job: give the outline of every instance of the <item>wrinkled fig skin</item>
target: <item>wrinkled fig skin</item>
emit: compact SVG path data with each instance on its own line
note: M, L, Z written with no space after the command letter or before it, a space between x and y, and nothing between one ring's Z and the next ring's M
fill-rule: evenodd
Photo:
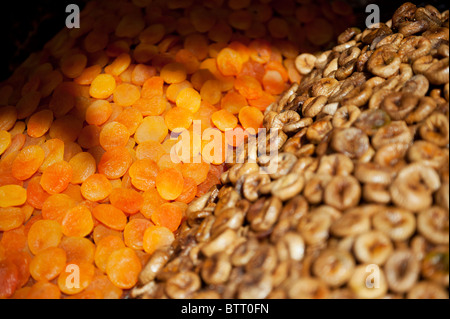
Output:
M391 20L364 30L349 28L337 37L337 45L327 51L312 54L303 52L293 62L303 79L282 93L264 112L263 127L272 133L252 144L245 141L244 152L236 154L235 160L221 176L221 183L189 204L173 244L152 254L140 274L138 286L129 291L129 298L261 299L266 298L390 298L448 298L449 209L449 11L441 12L429 5L422 7L406 2L394 12ZM279 151L276 155L268 152L249 156L250 150L262 145L272 146ZM370 274L377 275L378 289L369 288Z
M419 262L414 255L411 250L396 250L388 259L386 263L385 268L386 278L389 286L392 291L401 293L409 291L413 287L417 280L419 276L420 266Z

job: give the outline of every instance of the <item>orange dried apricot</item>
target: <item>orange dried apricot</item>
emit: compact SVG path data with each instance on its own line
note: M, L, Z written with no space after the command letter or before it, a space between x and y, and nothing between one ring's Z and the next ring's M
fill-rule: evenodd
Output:
M155 187L155 183L158 173L159 169L155 161L151 159L146 158L136 160L131 166L130 165L129 174L131 178L131 182L133 186L140 190L145 191L151 188Z
M134 137L137 143L139 144L146 141L155 141L160 143L164 140L168 133L168 129L166 123L165 125L164 117L160 116L146 116L136 130Z
M222 98L221 103L221 108L224 109L233 114L238 114L239 112L243 107L248 105L246 98L244 97L239 93L233 90L231 90L226 93L226 95Z
M143 240L144 234L147 228L153 225L152 222L144 218L137 218L129 221L125 227L124 232L124 239L125 245L129 247L134 249L143 250Z
M241 56L235 50L228 48L223 48L219 53L217 57L217 67L221 74L225 76L234 76L238 75L241 71L243 62L242 63Z
M82 205L78 205L68 211L64 216L61 222L62 227L62 231L65 236L73 236L84 237L91 233L94 227L94 223L91 212L86 206Z
M175 238L173 233L168 228L161 226L155 226L157 225L148 227L144 233L143 244L144 251L151 254L158 249L169 246L173 242Z
M188 204L189 203L195 198L197 191L197 184L195 180L193 178L187 177L188 178L184 178L184 181L183 190L179 197L176 198L176 201L181 202Z
M117 147L108 150L102 155L100 161L97 166L98 166L98 172L104 175L110 179L115 179L123 176L127 171L132 162L132 157L128 150L124 147Z
M131 58L129 54L125 52L123 52L117 56L113 62L104 68L105 73L106 73L110 74L114 76L118 76L126 70L129 66L131 62Z
M112 113L112 108L109 102L105 100L96 100L89 105L86 111L86 116L85 114L86 122L89 124L97 125L101 125L107 121L108 120Z
M117 122L113 121L108 123L103 126L100 132L99 139L100 145L107 151L119 147L126 147L130 134L127 128L124 124Z
M32 177L28 183L27 188L27 203L37 209L42 209L43 204L45 201L50 195L44 190L40 184L40 176L34 176L36 177Z
M122 289L128 289L133 287L137 283L139 274L142 268L141 262L140 261L134 250L128 247L127 247L116 250L109 256L106 268L106 273L113 284Z
M38 281L32 285L26 296L27 299L60 299L61 295L61 293L57 285L47 281Z
M0 279L2 283L0 286L0 298L6 298L11 297L14 293L18 285L19 276L17 267L12 261L8 260L0 260Z
M108 197L112 191L112 187L111 183L105 175L101 174L93 174L86 179L81 185L81 192L83 197L91 201L100 201Z
M95 77L90 86L90 88L89 92L92 97L99 99L105 99L112 95L116 87L116 81L114 77L112 75L108 74L100 74Z
M8 254L7 259L17 266L18 273L18 277L17 288L22 287L27 283L30 277L30 263L32 259L31 255L27 252L23 251L16 251Z
M32 137L40 137L46 134L50 127L53 121L53 111L45 109L33 114L29 119L27 125L27 134Z
M173 168L167 168L169 169L164 169L158 172L156 179L156 188L161 197L167 200L173 200L177 198L182 193L183 189L184 182L183 175L177 170Z
M26 248L27 242L27 238L25 233L25 229L23 225L22 225L14 229L8 230L3 232L2 238L0 240L0 246L3 248L6 255L9 255L16 252L21 252Z
M222 131L233 129L237 126L238 122L238 121L237 117L225 109L223 109L216 112L215 112L211 115L211 119L215 126Z
M55 278L62 272L66 265L66 255L65 251L61 248L55 247L49 247L37 253L32 259L29 267L30 273L33 278L38 281L49 281Z
M94 147L99 145L99 137L101 129L101 128L96 125L87 125L82 128L78 137L77 142L82 148L86 149L90 149Z
M42 96L41 92L35 91L31 91L20 98L20 99L17 103L16 107L17 113L17 119L24 119L31 115L37 108L40 102Z
M72 157L69 161L69 165L71 166L72 170L72 175L71 184L79 184L83 183L86 179L95 173L96 169L96 163L94 157L90 153L86 152L79 152Z
M150 219L152 214L154 213L159 206L167 202L164 198L162 198L156 188L150 188L150 189L146 191L143 193L143 197L144 201L140 211L146 218Z
M7 231L20 227L23 223L25 219L25 216L20 208L16 207L0 207L0 231Z
M165 203L158 207L154 213L152 214L151 219L154 224L158 226L162 226L167 228L173 232L179 227L183 214L183 212L179 206L173 203Z
M239 112L239 120L243 128L246 130L250 128L257 132L258 128L262 127L263 120L264 116L263 114L258 108L250 106L247 106L242 108Z
M201 98L206 101L212 104L216 104L220 102L222 96L221 92L222 84L219 80L207 80L202 86L200 92Z
M173 132L182 131L183 129L187 129L191 126L193 119L193 113L187 109L180 107L174 107L167 112L164 117L165 123L168 129Z
M49 193L52 194L60 193L66 189L72 178L72 168L68 162L64 161L60 161L51 165L45 169L41 177L40 183L43 189Z
M160 71L160 76L164 81L165 82L169 84L174 83L179 83L185 80L187 75L186 69L184 65L181 63L175 62L174 62L166 64Z
M96 290L101 292L103 299L118 299L122 297L123 292L120 288L115 286L109 279L106 275L100 274L96 274L92 280L88 287L86 287L84 291L88 292L95 289Z
M124 241L120 238L116 236L112 235L107 235L97 242L94 258L95 264L102 272L105 272L109 256L116 250L120 249L125 247Z
M25 203L27 196L27 190L22 187L18 185L3 185L5 186L0 186L0 207L20 206L21 205Z
M35 255L47 248L52 247L57 247L60 243L61 239L63 235L61 225L57 221L51 220L39 220L32 224L28 232L28 246L31 252Z
M181 169L182 176L185 178L189 178L189 177L195 180L196 184L198 185L203 182L206 178L209 170L210 164L203 162L199 162L201 163L183 163Z
M110 204L100 204L93 208L92 214L98 221L114 230L123 230L127 222L127 218L125 214L121 210Z
M142 86L145 82L148 79L156 75L156 68L150 65L142 64L137 64L134 68L131 75L131 82L136 85Z
M119 123L123 124L127 129L129 134L129 135L133 135L143 119L143 117L140 111L133 107L127 107L121 112L115 120Z
M150 159L156 162L166 151L163 146L163 145L157 142L153 141L147 141L137 145L136 150L136 157L138 160L145 159Z
M58 247L64 250L66 254L66 261L70 263L71 261L76 260L83 260L92 263L94 262L94 256L96 247L94 243L89 239L84 237L72 236L64 236L61 241Z
M109 197L110 201L112 205L118 208L123 212L130 215L139 212L143 204L143 196L138 192L132 189L120 188L115 188L111 193Z
M248 100L260 98L262 94L262 88L260 82L253 77L252 77L248 75L241 75L236 78L236 79L234 83L234 86L237 91Z
M143 43L151 44L155 44L159 42L159 41L163 39L165 32L165 28L163 24L152 24L143 30L139 35L139 40Z
M100 74L102 69L100 65L95 64L93 65L88 67L82 70L80 74L76 77L75 76L74 82L79 84L82 85L90 85L95 78Z
M44 160L45 154L44 150L40 146L36 145L29 145L31 146L24 147L19 153L14 160L11 167L12 175L16 178L20 180L25 180L31 177L35 173L37 172L39 168L42 164Z
M0 155L2 154L10 147L11 143L11 135L9 132L2 130L4 131L0 131Z
M49 130L49 134L50 138L57 138L65 142L74 142L78 137L80 133L83 126L83 121L79 119L72 115L68 114L53 121L51 125Z
M181 108L188 110L193 113L197 112L200 107L201 103L201 96L199 92L198 92L193 88L188 87L179 91L177 96L176 99L176 105Z
M8 131L8 130L12 129L17 119L17 109L13 106L1 106L0 109L0 130Z
M122 83L117 86L114 91L113 96L113 101L119 105L124 106L130 106L134 104L135 102L139 100L141 94L139 88L135 85L128 83Z

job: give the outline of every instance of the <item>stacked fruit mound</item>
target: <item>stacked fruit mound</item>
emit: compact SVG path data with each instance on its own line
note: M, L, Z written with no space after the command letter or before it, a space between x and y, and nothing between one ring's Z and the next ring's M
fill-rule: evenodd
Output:
M139 273L154 251L173 242L180 224L185 220L187 205L216 184L225 168L223 156L209 156L202 143L179 161L172 160L171 149L179 140L170 134L186 128L193 139L193 122L200 119L201 133L212 127L223 133L229 129L262 127L264 110L293 83L299 83L302 77L297 68L299 53L315 51L329 45L353 18L352 9L342 1L328 1L211 0L124 0L120 1L90 1L82 11L79 28L61 30L40 52L31 55L0 88L0 298L119 298L137 283ZM237 140L227 140L224 146L236 146Z
M222 186L214 188L190 204L186 212L187 220L181 225L179 235L169 248L157 250L150 258L139 277L141 283L130 292L132 297L143 298L448 298L449 270L449 11L440 12L431 6L417 8L413 3L404 3L394 14L391 20L363 30L349 28L338 37L339 43L332 49L315 55L302 54L297 58L299 72L306 75L299 84L295 84L265 110L263 125L271 133L262 138L247 140L242 151L236 153L236 163L221 176ZM257 158L254 151L262 145L265 150L272 148L279 150L277 154L261 152Z

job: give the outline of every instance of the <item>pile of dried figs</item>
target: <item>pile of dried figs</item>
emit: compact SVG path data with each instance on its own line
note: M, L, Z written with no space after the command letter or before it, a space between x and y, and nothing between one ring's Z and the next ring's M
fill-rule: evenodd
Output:
M296 60L296 67L304 76L300 84L295 84L265 111L264 126L272 133L255 141L277 149L277 154L260 154L255 158L251 151L256 145L246 144L243 152L236 154L234 164L222 175L222 183L191 203L187 211L187 218L180 228L176 240L171 246L154 253L140 275L140 285L129 293L134 298L448 298L449 272L449 11L440 12L431 6L417 7L411 3L404 3L394 14L391 20L363 30L348 28L338 39L338 45L331 50L314 54L301 54ZM274 164L277 169L267 174L263 168Z

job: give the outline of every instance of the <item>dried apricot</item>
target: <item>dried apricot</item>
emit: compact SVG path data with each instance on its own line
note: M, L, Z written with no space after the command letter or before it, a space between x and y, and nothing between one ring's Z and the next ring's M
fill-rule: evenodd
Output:
M82 205L78 205L68 211L64 216L61 222L62 227L62 231L65 236L75 236L82 237L86 236L92 232L94 225L94 223L91 212L86 206Z
M33 223L28 232L28 246L31 252L35 255L47 248L52 247L57 247L61 240L63 234L62 232L62 228L59 223L53 220L39 220Z
M117 147L126 147L130 134L127 128L124 124L117 122L113 121L108 123L103 126L100 132L99 139L100 144L106 151L113 149Z
M92 215L100 222L114 230L123 230L127 222L127 218L125 214L121 210L110 204L101 204L97 206L92 210Z
M44 219L55 220L60 223L64 217L67 212L71 209L76 206L75 200L66 194L55 194L51 195L43 202L42 209L42 216Z
M139 274L142 268L141 263L134 250L128 247L125 247L112 252L108 259L106 270L106 273L113 284L122 289L128 289L133 287L137 282Z
M22 211L19 207L5 207L7 208L0 207L0 231L7 231L20 227L23 223L25 219L25 216Z
M18 185L3 185L5 186L0 186L0 207L4 207L19 206L25 203L25 202L27 198L27 190L22 187Z
M83 183L86 179L95 173L96 169L96 163L94 157L90 153L86 152L81 152L76 154L69 160L69 164L72 169L72 175L71 184L79 184Z
M49 281L55 278L62 272L66 265L66 254L64 250L60 248L56 247L49 247L37 253L31 261L29 268L31 276L38 281Z
M0 260L0 282L2 283L0 286L0 298L7 298L12 296L18 286L19 276L18 270L16 266L12 261L6 260Z
M108 150L102 155L100 161L97 166L98 166L98 172L104 175L110 179L115 179L121 177L125 174L132 162L132 157L128 150L124 147L117 147Z
M90 239L82 237L74 236L69 236L71 237L64 236L61 241L58 247L63 249L66 254L66 259L68 263L74 260L83 260L91 263L94 262L94 256L96 247L94 243Z
M183 212L180 207L175 204L171 203L165 203L158 207L156 211L152 214L151 219L154 224L158 226L162 226L167 228L173 232L179 227L183 214Z
M99 99L105 99L112 95L116 87L116 81L112 75L108 74L100 74L95 77L90 86L90 88L89 92L92 97Z
M155 226L157 225L148 227L144 234L143 243L143 247L145 252L151 254L158 249L160 249L171 245L175 238L173 233L168 228L161 226Z
M136 130L134 137L137 143L139 144L146 141L155 141L160 143L164 140L168 133L168 129L162 116L146 116L142 122Z
M137 218L129 221L125 227L124 232L124 239L125 245L131 248L136 249L143 250L143 239L145 231L148 227L152 226L153 224L152 222L144 218Z
M97 243L94 260L96 265L101 271L106 272L106 268L108 261L108 259L113 251L126 247L122 239L116 236L112 235L108 235L103 238L99 241Z
M150 219L152 214L154 213L159 206L167 202L164 198L161 197L156 188L150 188L150 189L144 192L143 195L144 202L141 208L141 212L146 218Z
M45 169L41 177L40 183L44 190L51 194L59 193L65 190L70 182L72 178L72 168L68 162L64 161L60 161L51 165Z
M223 48L219 53L217 57L217 67L221 74L225 76L236 76L241 72L243 63L239 54L235 50L228 48Z
M138 159L131 165L129 170L129 174L131 178L131 182L133 186L140 190L145 191L151 188L155 187L155 183L158 173L159 169L155 161L148 158Z
M120 188L115 188L111 193L109 197L111 204L127 214L134 214L138 212L141 208L143 204L143 198L141 194L136 191L132 189Z
M161 197L167 200L173 200L180 196L183 190L184 181L183 176L179 171L173 168L167 168L169 169L164 169L158 172L156 179L156 188Z

